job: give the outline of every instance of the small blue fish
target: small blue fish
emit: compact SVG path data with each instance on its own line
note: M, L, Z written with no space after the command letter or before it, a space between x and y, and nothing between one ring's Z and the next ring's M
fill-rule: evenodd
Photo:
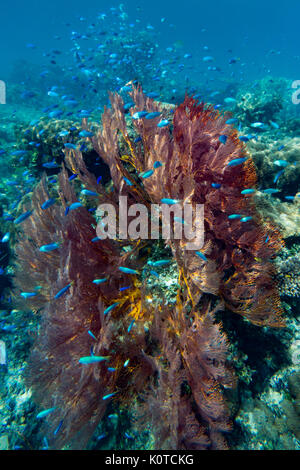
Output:
M14 156L18 157L27 155L28 153L28 151L24 150L17 150L13 152L12 151L11 155Z
M111 311L118 305L119 305L119 302L117 302L113 304L106 308L103 313L105 315L109 313Z
M232 220L241 218L243 216L240 214L232 214L228 216L228 219Z
M238 119L236 118L231 118L227 120L226 123L228 125L232 125L238 123Z
M59 96L58 93L57 93L54 91L50 91L46 94L48 94L48 96L53 97L58 97Z
M43 167L49 169L54 169L59 168L59 165L54 161L50 162L47 162L42 164Z
M58 433L62 426L63 422L63 420L61 420L58 425L54 432L54 436L55 435Z
M294 200L295 196L285 196L286 201L287 200L292 200L290 201Z
M91 132L86 130L82 130L79 134L80 137L92 137L94 134Z
M98 237L95 237L91 240L93 243L98 241L102 239Z
M1 240L2 243L5 243L9 241L10 237L10 233L8 231L3 237Z
M219 140L222 144L225 144L228 138L228 136L226 135L220 135Z
M246 216L248 217L244 217L239 220L242 222L247 222L252 220L254 218L251 216Z
M153 165L153 168L156 169L164 165L159 161L155 161Z
M130 361L130 359L128 359L124 362L123 367L126 368Z
M54 250L59 248L59 244L57 243L51 243L53 244L44 245L39 248L39 251L44 252L50 252Z
M73 174L69 177L69 181L71 181L75 179L78 175L79 174Z
M246 190L242 190L241 193L242 195L246 195L255 193L255 189L244 189Z
M69 284L60 290L54 297L56 299L60 298L64 293L68 291L68 290L71 286L71 283L69 283Z
M152 170L148 170L148 171L140 173L139 176L140 177L144 179L145 179L153 175L154 171Z
M253 134L248 134L247 136L249 140L255 139L254 140L258 141L258 139L257 135Z
M60 137L64 137L68 135L69 135L69 131L65 130L66 131L62 131L58 134Z
M20 294L23 298L27 299L35 296L38 294L35 292L23 292Z
M97 179L97 184L99 184L101 182L102 178L102 176L99 176Z
M275 176L273 182L276 183L277 183L278 180L280 176L284 173L284 169L282 170L280 170Z
M285 168L285 166L286 168L289 164L290 163L285 160L278 160L274 161L274 164L277 166Z
M109 367L106 369L110 372L113 372L117 370L115 369L117 368Z
M92 364L101 362L106 361L110 359L110 356L84 356L86 357L81 357L78 362L81 364Z
M103 283L107 281L107 278L104 278L100 279L96 279L92 281L93 283L98 285Z
M80 207L84 207L83 206L80 202L75 202L73 203L69 206L69 210L74 210Z
M122 291L130 289L132 286L127 286L126 287L122 287L119 289L122 293Z
M32 215L33 211L28 211L22 214L17 218L14 220L14 224L16 225L23 222L24 221Z
M168 126L170 124L168 120L164 120L160 121L157 125L157 127L162 128Z
M142 139L139 135L138 137L134 139L134 143L138 143L138 142L142 141Z
M250 126L253 128L264 128L265 126L265 124L261 122L254 122L256 123L252 123Z
M132 184L130 180L125 177L123 178L127 185L128 184L130 186L132 186Z
M53 408L50 408L46 410L40 412L36 417L38 419L44 418L44 417L48 415L56 409L56 407L51 407Z
M221 184L219 183L212 183L211 186L216 189L219 189L221 186Z
M120 271L125 273L128 274L138 274L140 273L136 270L130 268L124 267L119 267L119 269Z
M280 145L278 148L278 151L281 151L285 146L284 145Z
M128 327L127 331L129 334L135 322L135 319L133 319Z
M65 148L70 149L75 149L78 147L74 144L70 143L65 143L64 146Z
M83 189L82 191L81 189L81 194L88 196L94 196L98 197L99 195L95 192L87 189Z
M112 419L118 419L118 415L116 414L111 414L107 416L109 417L107 418Z
M155 271L154 270L150 270L150 274L154 275L155 277L159 278L159 274Z
M228 166L233 167L239 165L243 163L247 160L247 157L241 157L243 158L239 158L231 160L227 165Z
M97 339L93 333L89 330L88 329L88 333L94 340L98 340Z
M53 198L51 198L47 200L41 205L42 210L43 209L44 210L50 207L55 203L55 199Z
M196 251L196 253L202 260L206 262L208 261L206 257L202 252L198 251Z
M110 398L115 395L116 395L116 392L109 394L102 397L102 400L106 400Z
M281 191L278 189L273 188L269 188L267 189L266 189L262 191L263 193L271 195L277 193Z
M149 113L146 111L141 111L137 112L132 115L132 119L136 120L139 119L140 119L146 116Z
M171 205L179 203L180 201L178 200L166 198L162 198L164 199L161 199L161 203Z
M249 137L247 136L240 136L239 139L240 140L243 142L248 142L249 141Z
M165 265L170 264L170 260L162 259L160 260L154 261L154 262L150 260L147 263L148 265L156 267L164 266Z
M135 105L133 102L129 102L129 103L124 104L124 110L127 111L132 107L136 106Z

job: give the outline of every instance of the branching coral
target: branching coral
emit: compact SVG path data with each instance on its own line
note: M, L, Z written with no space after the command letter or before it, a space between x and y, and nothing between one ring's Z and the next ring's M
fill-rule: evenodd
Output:
M16 290L39 293L26 301L35 309L42 308L42 320L31 357L28 380L33 387L35 399L42 408L55 408L48 418L47 434L53 447L59 448L65 445L75 448L83 448L104 414L109 397L123 404L131 403L134 396L138 397L142 418L152 422L157 448L187 449L226 448L223 433L230 429L229 417L222 391L235 383L226 359L226 338L215 318L216 310L227 306L257 325L283 326L271 259L282 244L280 236L268 221L260 218L250 198L241 195L241 191L257 184L254 165L234 130L226 123L227 117L189 97L175 111L172 129L156 126L166 112L138 88L132 88L131 97L135 104L130 114L146 110L163 114L155 118L134 120L134 135L130 132L123 109L123 101L118 94L110 94L111 107L104 110L101 129L91 140L94 148L110 169L114 190L105 189L87 169L80 151L72 149L65 150L66 164L86 188L98 194L98 202L108 202L117 208L119 195L127 195L129 203L157 204L165 197L194 205L204 204L205 243L200 257L192 250L188 251L186 237L166 241L177 263L180 288L175 306L167 306L164 302L153 304L147 302L148 291L136 274L126 274L117 268L124 266L140 271L145 264L152 240L96 240L95 219L84 205L68 212L71 204L77 201L77 195L64 167L59 177L59 197L61 202L44 210L40 207L49 196L44 177L32 197L32 215L23 222L24 232L17 248L18 273L16 277ZM88 365L79 364L79 359L90 354L106 357L105 361ZM40 253L39 246L59 242L59 248L48 253ZM155 167L155 161L161 164L150 178L143 179L140 174ZM229 215L236 213L249 217L246 222L228 219ZM242 159L243 165L228 165L234 159ZM96 285L91 281L105 277L106 282ZM54 297L65 286L69 288L58 298ZM227 134L226 144L221 143L219 137ZM88 123L84 119L83 128L88 129ZM128 149L125 157L121 149Z

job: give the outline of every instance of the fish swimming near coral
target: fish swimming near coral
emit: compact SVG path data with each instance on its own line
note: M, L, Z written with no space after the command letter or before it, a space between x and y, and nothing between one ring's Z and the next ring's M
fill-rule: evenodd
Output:
M39 248L40 251L43 252L50 252L59 248L59 243L51 243L53 244L44 245Z
M14 220L14 224L16 225L21 223L31 216L32 215L32 211L26 211Z
M124 101L118 93L110 93L111 107L104 108L101 125L90 139L94 150L91 157L96 163L98 155L109 168L112 184L99 186L99 202L117 204L119 194L128 195L133 203L183 205L185 201L204 205L205 243L204 248L188 249L189 239L150 240L128 239L101 239L96 236L94 213L90 212L89 200L83 204L77 200L83 187L95 189L99 172L88 169L79 148L66 150L64 163L57 179L57 202L47 212L39 206L48 199L49 184L45 176L33 191L32 212L24 224L24 230L16 247L18 264L15 277L16 293L36 293L25 301L41 312L42 320L30 359L28 381L40 406L56 406L61 412L51 414L51 426L46 430L50 448L84 448L104 415L110 400L130 406L135 401L154 434L154 448L193 449L226 449L224 432L230 430L230 415L222 391L234 386L235 380L228 362L228 347L226 335L217 314L225 303L227 309L240 315L256 326L280 327L284 324L271 260L283 244L278 232L259 217L254 204L256 198L247 197L257 185L255 166L244 145L238 138L238 131L233 128L228 132L228 118L222 112L187 95L162 130L157 128L156 119L125 119ZM160 105L144 94L139 86L132 86L129 95L136 108L150 112L164 112ZM167 274L176 272L176 283L162 293L159 286ZM43 254L36 248L59 243L59 249L48 255ZM155 162L162 163L149 177L139 179L139 175L154 167ZM229 135L225 146L218 141L219 135ZM123 154L130 156L134 166L121 158ZM143 143L134 144L135 135L140 135ZM176 422L170 435L170 422L174 415ZM69 180L70 171L78 176L75 182ZM168 302L174 286L175 298ZM141 390L147 391L139 404ZM150 268L161 268L159 274ZM36 285L44 287L34 292Z
M78 362L81 364L85 364L90 365L88 364L93 364L109 360L111 358L108 356L84 356L86 357L81 357Z

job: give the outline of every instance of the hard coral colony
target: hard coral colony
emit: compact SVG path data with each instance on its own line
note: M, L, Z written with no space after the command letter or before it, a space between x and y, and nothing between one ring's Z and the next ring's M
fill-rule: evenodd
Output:
M22 222L23 234L16 249L19 268L16 278L16 291L37 293L25 302L36 310L42 309L42 319L30 360L28 383L33 387L34 397L41 409L51 410L44 428L52 448L84 448L104 414L109 402L113 400L123 405L137 403L141 422L151 423L156 449L226 449L225 433L231 429L230 418L223 391L235 384L233 371L227 361L227 340L221 324L216 321L216 313L225 307L243 316L255 325L278 327L284 326L271 260L282 245L281 237L268 221L259 216L250 197L240 194L246 188L254 188L256 184L255 168L235 130L227 123L228 117L188 96L175 110L172 125L158 126L161 121L167 121L167 110L144 94L140 88L134 86L130 95L135 105L130 110L132 116L143 111L154 113L152 118L132 119L133 131L125 114L123 99L117 94L110 94L111 108L105 108L102 118L102 126L96 135L88 137L97 153L109 167L114 189L107 190L86 167L81 152L75 148L65 149L65 164L85 187L98 195L99 202L107 202L117 206L119 195L127 195L129 203L158 204L163 198L204 205L205 244L199 255L186 249L187 239L169 239L167 243L177 264L179 285L175 304L149 302L147 287L140 274L147 263L147 255L154 241L100 239L96 237L94 216L83 203L74 210L66 210L79 200L65 165L59 175L59 203L51 204L45 211L41 207L50 197L44 176L32 195L32 215ZM55 246L54 250L39 250L45 246ZM89 130L85 119L82 128ZM228 138L222 142L221 135Z

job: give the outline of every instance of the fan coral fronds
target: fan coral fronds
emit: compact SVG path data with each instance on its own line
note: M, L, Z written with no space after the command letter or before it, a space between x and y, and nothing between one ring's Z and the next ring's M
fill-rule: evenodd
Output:
M96 239L96 219L83 203L72 211L70 206L78 201L78 188L69 181L66 167L59 175L58 202L45 211L40 207L49 197L45 176L35 190L32 199L32 215L23 222L23 235L16 250L18 267L15 292L37 292L25 302L36 310L41 310L41 324L31 356L28 379L33 388L36 402L43 408L55 408L49 420L48 433L52 447L84 448L104 413L110 399L117 400L125 407L137 395L143 419L152 421L157 448L182 449L226 448L224 434L230 430L230 420L222 390L234 386L233 374L226 361L227 341L221 325L216 322L215 311L225 305L258 326L284 326L271 260L282 245L281 237L268 221L259 216L251 199L242 195L242 190L256 185L255 166L235 131L226 123L227 117L189 97L174 111L172 131L170 126L158 127L159 120L171 117L168 109L145 96L140 88L132 88L131 97L135 105L130 111L132 116L139 111L160 112L161 116L150 119L132 119L125 117L123 99L117 94L110 94L111 108L105 108L99 133L90 138L95 150L110 168L114 190L98 185L95 176L89 172L79 150L65 149L65 161L68 168L78 175L79 182L95 194L97 203L109 203L117 209L119 195L127 195L129 203L143 204L148 208L166 198L179 201L182 206L188 203L194 208L199 204L204 204L205 241L199 256L188 247L188 240L184 235L179 239L169 237L167 243L177 263L180 287L175 306L166 306L164 299L151 306L147 301L147 288L138 275L146 264L153 240L117 239ZM105 359L93 364L79 364L79 358L99 356ZM57 242L58 248L48 253L40 253L39 247ZM241 214L246 220L230 219L230 214ZM150 178L142 178L143 173L154 169L157 164ZM227 135L226 144L220 142L219 135ZM119 269L125 266L131 270L129 274ZM84 119L83 127L88 130L88 123ZM97 285L95 279L106 280ZM233 160L240 164L231 165Z
M176 309L172 312L166 312L162 311L153 323L150 333L152 339L157 341L161 346L160 354L155 358L158 375L157 383L145 397L145 415L149 418L149 409L152 416L152 425L155 431L156 443L156 448L165 449L202 449L211 448L222 449L227 447L222 432L231 430L228 411L222 393L222 388L232 388L235 384L233 373L228 366L226 359L227 343L224 333L221 332L220 327L215 321L215 313L222 305L217 306L215 310L211 311L209 303L201 309L201 316L195 312L191 312L188 317L187 312ZM190 318L194 318L194 323L190 322Z

